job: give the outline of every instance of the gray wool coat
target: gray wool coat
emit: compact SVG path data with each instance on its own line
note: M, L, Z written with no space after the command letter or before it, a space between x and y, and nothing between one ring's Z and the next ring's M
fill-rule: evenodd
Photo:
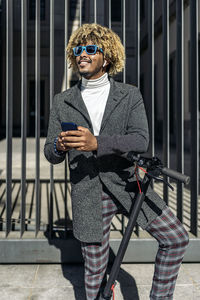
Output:
M70 172L73 225L74 236L81 241L88 242L100 242L103 236L102 227L102 185L105 185L115 200L119 202L127 212L129 212L136 196L138 189L134 174L134 167L126 157L127 153L131 151L138 153L143 153L147 151L149 141L147 120L142 97L138 89L133 86L117 82L110 78L111 87L104 114L99 135L97 136L98 148L96 152L81 152L73 149L68 152L68 157ZM53 164L61 163L65 158L65 154L60 156L54 152L54 141L61 131L61 122L73 122L80 126L86 127L93 133L92 124L88 112L81 95L79 82L77 85L59 94L55 95L53 105L50 114L48 133L44 149L44 153L48 161ZM144 229L153 220L161 213L166 204L150 187L137 220L138 224Z

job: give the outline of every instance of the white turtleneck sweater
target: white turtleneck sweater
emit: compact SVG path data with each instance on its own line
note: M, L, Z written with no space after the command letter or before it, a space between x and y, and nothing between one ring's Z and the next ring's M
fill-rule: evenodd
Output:
M108 74L106 73L100 77L100 78L92 80L88 80L83 77L82 76L81 92L83 100L87 108L92 124L95 136L98 136L99 134L100 129L103 116L107 101L110 89L110 82L108 78Z

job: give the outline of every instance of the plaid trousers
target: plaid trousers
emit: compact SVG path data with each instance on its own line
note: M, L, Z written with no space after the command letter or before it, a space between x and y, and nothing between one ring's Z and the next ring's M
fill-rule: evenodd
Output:
M188 234L181 223L167 206L162 212L162 214L155 219L146 229L150 235L158 240L159 246L155 262L155 267L150 297L151 300L164 299L172 300L177 276L187 246L189 241ZM117 213L118 209L117 205L115 203L107 194L103 193L102 202L103 226L103 239L101 243L89 243L81 242L81 247L85 265L85 287L87 300L93 300L98 299L99 293L102 288L105 277L109 256L109 242L110 228L113 216Z

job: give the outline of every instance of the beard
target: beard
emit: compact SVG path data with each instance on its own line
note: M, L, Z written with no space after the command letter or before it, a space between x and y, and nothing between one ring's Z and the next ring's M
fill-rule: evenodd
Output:
M79 70L80 77L81 76L86 78L86 79L90 78L93 74L89 73L91 72L85 71L81 71Z
M101 72L102 68L101 66L97 67L96 69L92 70L86 70L88 69L84 70L79 68L79 72L80 76L81 76L87 79L88 80L95 75Z

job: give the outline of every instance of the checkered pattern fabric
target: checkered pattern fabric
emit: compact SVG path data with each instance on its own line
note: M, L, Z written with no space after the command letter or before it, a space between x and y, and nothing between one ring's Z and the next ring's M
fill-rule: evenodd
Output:
M174 215L167 206L160 215L146 228L150 235L157 239L159 246L155 263L155 268L150 296L150 300L165 299L173 300L173 294L178 273L188 242L188 235L181 223ZM111 222L118 209L115 203L105 194L103 194L103 238L102 243L81 243L82 252L85 263L85 285L87 300L93 300L98 299L98 295L106 271L109 255L109 239Z
M188 234L181 223L171 211L167 206L162 212L161 216L157 217L146 229L154 238L156 238L159 244L159 248L156 256L154 273L152 287L150 294L150 299L154 300L161 299L168 299L172 300L179 269L187 246L189 242Z
M109 197L109 196L103 193L102 200L103 227L103 238L102 243L86 243L82 242L81 245L82 253L85 263L85 287L87 298L87 300L95 300L100 289L101 284L106 271L109 255L109 239L111 222L113 217L117 211L117 207L113 201Z

